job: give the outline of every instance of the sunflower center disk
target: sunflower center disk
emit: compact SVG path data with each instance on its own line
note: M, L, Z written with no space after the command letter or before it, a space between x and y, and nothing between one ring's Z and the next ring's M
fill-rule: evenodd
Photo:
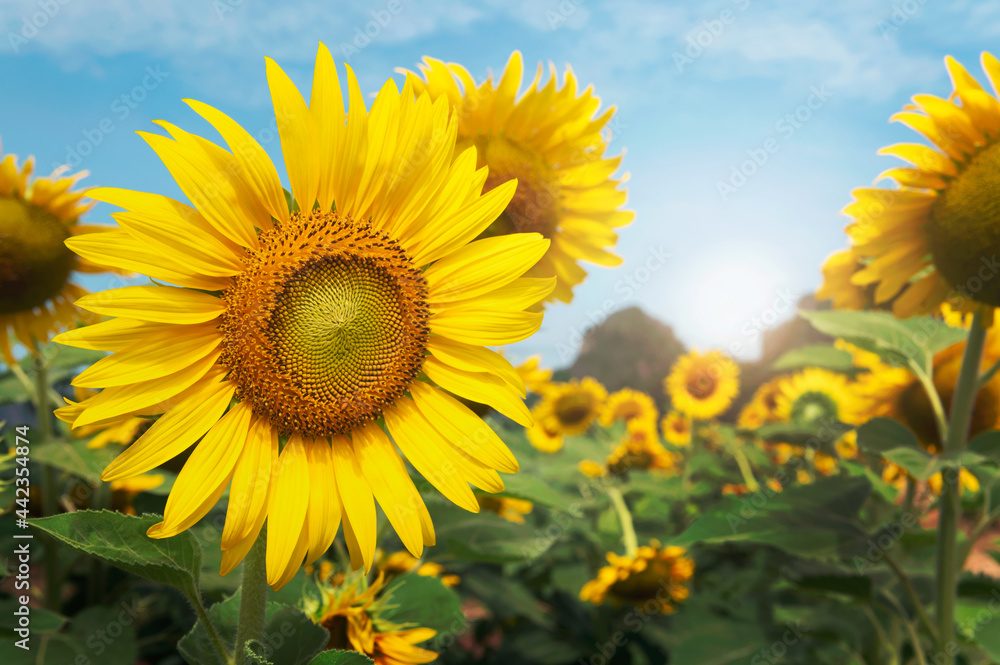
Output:
M295 214L288 224L260 235L261 247L250 257L246 269L226 293L227 311L223 325L227 344L222 358L238 387L237 397L250 400L256 414L268 418L282 432L318 436L346 433L381 415L383 410L401 396L421 369L428 340L426 284L403 250L391 239L365 225L333 213L313 213L307 216Z
M836 402L829 396L823 393L815 391L810 391L798 397L791 407L791 420L802 425L811 425L834 422L838 420L839 411Z
M65 225L56 217L13 197L0 197L0 315L26 311L42 305L60 292L65 284L74 265L74 254L63 244L69 235Z
M588 419L591 415L593 411L593 405L591 396L584 394L575 394L561 397L557 403L555 411L560 421L567 426L579 425Z
M479 158L479 166L489 165L489 174L483 189L484 193L516 177L518 184L514 196L502 214L480 236L488 237L519 233L537 232L550 239L556 232L560 213L560 190L552 168L538 155L500 137L481 137L475 141Z
M932 208L928 230L931 250L936 266L951 286L969 294L977 301L1000 307L1000 278L991 267L1000 251L1000 202L994 194L1000 186L1000 142L981 150L941 194ZM983 274L990 276L985 278L980 273L985 264L988 269Z
M700 369L693 372L686 383L686 387L689 394L698 399L705 399L713 395L717 388L718 381L710 372L705 369Z

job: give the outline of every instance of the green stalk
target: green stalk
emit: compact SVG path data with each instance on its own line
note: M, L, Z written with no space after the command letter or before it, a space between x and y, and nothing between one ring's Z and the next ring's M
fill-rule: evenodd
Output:
M38 422L38 435L31 443L36 446L46 444L51 438L51 422L52 414L49 407L47 366L40 353L35 361L35 384L36 418ZM46 593L45 603L47 608L58 612L60 607L59 586L59 566L55 538L50 538L46 544ZM58 500L59 496L56 470L48 465L43 465L42 509L45 516L52 516L58 513Z
M246 643L253 640L260 641L263 636L267 587L266 566L266 527L264 527L243 562L239 618L236 635L235 650L235 665L242 665L246 662Z
M954 615L956 602L956 592L959 563L957 540L960 500L959 473L947 471L942 474L943 485L939 508L938 544L937 553L937 599L936 616L938 627L938 649L943 653L947 653L947 647L955 641ZM951 407L950 421L944 441L943 452L953 454L960 452L966 445L976 393L979 387L979 373L986 333L981 320L981 314L978 310L973 318ZM952 663L953 659L949 657L947 662Z
M215 651L224 665L233 665L233 658L224 644L214 625L209 618L207 610L199 595L199 597L192 599L192 604L199 622L204 626Z
M744 481L749 491L756 492L760 490L760 486L755 477L748 459L741 449L739 444L731 442L727 442L727 447L737 463Z
M623 496L618 488L613 486L607 486L607 493L616 511L621 526L623 543L625 547L625 555L629 557L635 557L638 549L638 544L633 522L631 515Z

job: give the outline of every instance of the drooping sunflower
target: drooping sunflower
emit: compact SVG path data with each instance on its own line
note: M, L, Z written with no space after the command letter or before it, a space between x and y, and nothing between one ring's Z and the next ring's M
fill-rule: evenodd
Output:
M503 497L484 495L477 495L481 509L489 511L494 513L506 520L513 523L521 524L525 523L525 516L531 513L534 507L531 501L509 497Z
M677 411L671 411L661 420L661 427L663 435L667 442L677 446L686 446L691 443L692 426L691 419Z
M694 561L686 556L684 548L673 546L664 547L654 539L649 545L640 547L634 556L623 556L608 552L607 559L610 565L600 568L595 579L586 583L581 590L580 599L598 605L609 599L616 607L626 603L635 606L648 613L658 612L673 613L679 603L687 599L689 592L686 583L694 573Z
M397 577L411 572L417 575L438 578L443 585L449 587L457 585L460 581L459 575L444 574L444 567L439 563L428 561L422 561L405 551L398 551L388 555L380 550L376 553L376 558L373 568L377 575L383 575L387 584L392 582Z
M652 397L640 391L625 388L610 394L606 401L599 417L600 424L606 427L611 426L616 420L630 421L634 419L649 419L655 421L658 415L658 411Z
M307 601L307 613L331 635L326 649L351 650L366 655L378 665L415 665L433 662L437 657L437 653L415 645L435 637L436 631L430 628L416 627L383 629L378 621L380 595L386 588L386 578L380 575L365 589L365 580L357 575L349 575L339 586L321 585L322 598L318 601Z
M866 400L859 396L857 389L845 374L821 368L808 367L784 380L776 399L776 408L775 413L778 419L806 426L840 423L856 425L864 422L870 410Z
M490 166L486 189L513 178L518 178L517 192L502 215L483 234L484 238L528 231L537 232L553 241L547 254L529 274L544 277L555 276L559 279L551 297L568 303L573 299L572 289L587 276L581 261L612 267L620 264L622 259L608 251L618 242L614 229L630 224L635 213L621 209L628 195L622 186L628 177L614 178L623 156L605 157L611 138L608 124L616 110L612 107L599 114L600 101L590 87L579 93L575 74L567 67L561 88L554 65L550 65L550 77L543 87L541 63L530 87L519 97L523 72L522 53L513 52L498 83L491 76L478 87L470 73L461 65L424 57L418 73L399 68L418 92L428 91L434 99L447 98L459 120L459 150L474 144L478 149L479 166Z
M74 254L63 243L68 238L101 233L109 228L81 224L79 219L93 204L84 200L86 191L72 189L88 172L65 176L66 167L58 169L49 176L32 178L34 159L30 157L20 166L15 155L9 154L0 159L0 359L11 365L14 361L11 345L11 335L32 354L55 333L74 326L79 322L94 322L100 318L79 309L72 303L88 292L71 281L75 273L108 272L106 268Z
M694 419L707 419L718 415L727 409L739 391L739 367L736 362L720 351L711 351L704 354L693 350L678 359L664 382L665 388L671 400L674 409Z
M257 142L231 118L201 102L187 102L219 131L233 152L161 121L170 136L143 133L194 207L154 194L102 188L89 193L94 198L126 209L113 215L121 229L67 242L87 259L144 273L168 285L127 287L81 298L79 306L115 319L61 335L61 343L115 352L77 376L74 384L104 390L78 405L75 428L131 415L160 415L155 424L103 472L105 481L141 474L197 444L169 494L163 521L149 529L150 537L170 537L202 519L232 482L222 545L224 574L242 560L267 518L267 578L275 589L288 582L304 561L313 562L330 546L341 522L353 565L370 568L376 547L376 500L411 554L434 542L433 524L396 448L446 497L474 513L480 509L468 482L493 493L504 487L496 471L517 472L517 461L494 432L451 394L488 405L525 426L531 425L524 387L512 365L486 347L526 339L540 326L541 314L523 311L551 290L554 280L521 277L546 251L550 242L537 234L514 234L472 242L506 207L517 183L502 184L481 195L489 171L477 168L475 148L453 155L458 125L446 102L386 83L368 112L354 72L347 67L349 104L344 107L340 81L328 49L320 45L309 106L279 66L268 58L267 69L294 205L289 207L275 168Z
M995 277L992 254L1000 244L1000 211L993 205L1000 191L1000 101L981 86L962 65L949 56L944 60L955 89L947 99L925 94L914 95L913 104L891 117L926 137L934 147L911 143L891 145L879 151L908 161L913 166L892 168L878 176L895 182L896 188L861 188L853 191L855 199L844 211L855 220L846 228L852 242L851 251L863 265L849 280L858 287L874 287L874 304L892 302L892 312L901 317L933 312L948 299L968 310L978 302L993 307L1000 305L1000 279L985 279L982 270ZM990 53L982 53L982 65L995 91L1000 83L1000 62Z
M572 380L566 383L553 383L544 389L541 400L534 407L532 411L535 423L527 432L529 441L538 449L544 452L555 452L562 448L564 436L578 434L586 431L598 416L607 396L607 390L593 378L585 377L581 380Z

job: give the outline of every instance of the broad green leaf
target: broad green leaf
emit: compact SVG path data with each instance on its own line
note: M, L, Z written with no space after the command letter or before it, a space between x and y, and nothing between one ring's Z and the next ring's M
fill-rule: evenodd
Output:
M967 334L963 329L951 327L941 321L929 316L898 319L888 312L868 311L826 310L820 311L801 310L800 315L819 331L831 336L841 338L864 349L877 353L884 361L897 366L908 365L929 375L934 354L965 338Z
M991 658L993 662L1000 662L1000 631L995 628L996 614L996 602L977 602L960 599L957 604L955 614L958 633L961 637L978 647Z
M544 554L563 531L557 527L560 522L569 523L576 519L567 514L556 513L560 518L554 517L555 539L529 525L513 523L487 511L474 514L450 504L446 504L431 495L424 497L435 526L438 546L445 546L448 552L460 559L471 561L501 563L534 559Z
M672 662L696 665L747 665L756 654L761 653L772 642L761 625L731 620L695 603L686 603L677 613L672 621L670 629L666 630L657 624L651 623L642 628L640 635L668 649Z
M37 447L32 447L31 460L49 465L86 480L93 485L102 482L100 478L102 472L121 450L118 446L108 446L101 448L91 449L87 447L87 440L74 440L69 442L63 441L51 441Z
M505 487L504 491L493 496L508 496L513 498L531 501L533 504L566 512L576 512L581 498L564 495L541 478L522 472L517 474L502 476Z
M994 430L982 432L973 438L967 446L967 450L995 463L1000 463L1000 431Z
M280 665L306 665L325 647L329 640L329 633L296 608L268 601L265 607L265 626L262 640L252 646L257 659ZM190 665L220 665L205 627L199 622L177 643L178 650ZM208 611L209 618L218 631L222 641L231 651L234 646L239 614L240 591L212 607Z
M42 608L41 607L28 607L31 634L44 634L58 631L66 622L67 618ZM12 633L14 629L18 627L19 615L13 613L22 607L15 597L0 598L0 634Z
M373 665L374 661L359 653L350 651L345 651L332 650L325 651L314 658L308 665Z
M379 629L385 631L422 627L432 629L441 634L461 632L466 624L460 601L456 593L447 587L437 578L410 573L399 577L388 586L372 609L373 619Z
M967 450L954 454L933 455L921 447L914 434L906 427L892 418L876 418L858 428L858 444L861 448L878 453L886 460L901 467L920 481L925 481L945 468L952 468L974 464L983 461L983 456L972 450Z
M688 546L698 543L716 544L730 542L746 542L770 545L801 556L828 558L839 556L865 539L866 534L856 516L872 489L865 477L849 478L824 478L810 485L791 487L779 493L767 490L751 495L725 497L701 516L681 535L670 540L670 544Z
M774 370L798 369L804 367L818 367L840 372L850 372L856 369L854 364L852 355L847 351L830 345L818 344L800 347L786 352L771 365Z
M47 517L31 519L31 524L73 548L96 557L124 570L149 580L174 587L190 599L197 599L201 556L201 550L193 536L187 531L166 539L152 539L145 535L147 530L162 519L156 515L134 517L108 511L80 511Z
M910 429L892 418L877 417L858 428L858 446L871 451L881 453L892 449L906 448L922 450L916 437Z

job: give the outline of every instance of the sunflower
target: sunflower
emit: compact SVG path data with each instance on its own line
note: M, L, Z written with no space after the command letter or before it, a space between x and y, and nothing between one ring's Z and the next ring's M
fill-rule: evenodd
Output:
M893 463L888 462L883 466L882 475L883 480L892 485L900 493L906 489L908 474L903 468ZM965 468L960 468L959 473L959 490L961 494L967 490L972 493L978 492L981 486L977 477ZM936 473L927 480L927 485L933 494L940 495L943 483L942 473Z
M630 421L634 419L647 419L656 420L658 412L652 397L640 391L625 388L609 395L599 416L599 423L606 427L611 426L616 420Z
M725 483L720 491L723 496L729 495L742 496L752 493L749 487L745 484L739 484ZM783 491L783 487L780 481L775 478L768 478L764 486L771 491L777 493Z
M128 445L135 441L141 429L151 423L149 419L133 416L128 416L116 421L103 424L85 426L73 430L74 437L79 438L91 437L86 446L91 449L102 448L111 443L122 445ZM74 390L76 401L63 397L67 405L54 411L55 415L62 420L70 425L80 414L79 403L98 393L94 391L77 387Z
M530 357L521 364L515 368L524 383L527 390L534 393L541 393L551 380L553 373L552 369L540 368L541 359L541 355L535 355Z
M0 150L0 288L0 356L8 365L15 362L11 347L11 335L31 353L35 353L38 344L46 343L54 333L75 326L78 321L93 322L99 318L74 306L74 301L88 292L70 281L74 272L86 273L105 272L109 270L73 254L63 243L69 238L102 233L107 227L81 225L78 218L93 205L83 201L86 192L71 189L87 172L64 176L67 167L58 168L48 177L31 178L35 162L30 156L20 167L14 154L3 156Z
M397 577L410 572L422 576L438 578L444 586L450 587L459 584L460 578L456 575L443 575L444 567L435 562L424 562L405 551L398 551L388 555L379 550L376 555L376 559L373 568L379 574L384 575L387 584Z
M851 249L836 252L830 255L822 266L823 282L815 295L818 300L829 300L834 308L839 309L857 310L873 308L874 303L874 289L870 286L860 286L852 282L853 275L864 267Z
M550 77L543 87L541 63L530 87L518 98L522 82L523 66L521 52L512 53L502 77L495 85L491 76L479 86L463 66L426 57L418 67L420 73L399 69L418 92L428 91L433 99L448 99L458 119L459 151L472 144L478 148L478 165L491 168L486 190L512 178L518 178L517 192L502 215L482 233L485 238L526 231L537 232L553 241L548 253L529 274L542 277L557 276L558 283L551 297L570 303L573 289L587 274L580 261L611 267L619 265L622 259L608 251L618 241L614 229L631 223L635 213L619 209L626 203L627 192L621 187L628 177L613 178L624 156L605 157L611 137L608 124L615 112L613 106L598 115L600 101L589 87L579 94L576 77L567 67L562 86L558 87L555 66L550 64Z
M692 424L691 419L676 411L671 411L661 420L661 428L664 438L670 443L676 446L687 446L691 443Z
M730 358L718 350L702 354L694 349L678 359L664 383L667 392L675 409L694 419L707 419L718 415L725 411L739 391L739 366Z
M856 425L864 422L869 411L867 402L858 395L855 387L849 378L844 374L820 368L809 367L793 375L781 384L781 392L777 395L775 413L778 420L785 421L807 426L841 423Z
M533 509L533 502L526 500L518 499L511 497L497 497L485 495L477 495L480 508L494 513L506 520L513 523L521 524L525 523L525 516L531 513Z
M864 188L853 190L855 200L844 211L855 220L846 228L852 242L851 252L864 264L849 280L858 287L874 287L875 304L892 302L892 311L901 318L935 311L948 299L968 310L977 302L992 307L1000 306L1000 280L985 278L983 272L995 276L991 253L1000 243L1000 215L993 203L1000 189L997 165L1000 155L1000 102L974 79L962 65L949 56L944 60L955 89L947 99L925 94L913 96L914 103L892 117L927 138L935 147L909 143L889 146L879 152L897 157L914 165L889 169L878 178L895 182L896 188ZM990 54L982 53L982 66L995 90L1000 83L1000 61Z
M759 386L752 397L742 409L736 422L740 427L748 429L756 429L764 424L776 421L779 417L777 413L778 397L781 393L784 385L788 378L785 374L770 380Z
M667 450L654 438L628 438L619 444L606 461L607 473L614 475L621 476L632 470L661 471L673 471L676 467L676 459L674 454Z
M436 652L415 646L435 636L437 631L427 628L384 629L378 621L380 595L386 587L386 580L381 574L366 589L364 579L352 574L340 586L321 585L321 601L307 602L307 611L314 621L325 628L331 635L326 649L351 650L366 655L378 665L414 665L432 662L438 657Z
M601 384L592 378L586 377L581 380L573 380L567 383L551 383L544 389L541 399L532 411L535 423L528 431L528 440L538 449L544 452L555 452L562 448L564 436L584 433L597 417L607 397L607 392Z
M606 557L610 565L600 568L595 579L586 583L581 590L580 599L598 605L609 599L616 607L626 603L637 606L648 613L654 612L673 613L677 604L684 601L689 594L686 582L692 577L694 570L694 561L684 556L685 549L674 546L663 547L654 539L649 545L640 547L634 556L622 556L609 552Z
M532 423L517 370L487 346L523 340L539 329L541 314L522 311L551 290L554 279L520 278L545 252L550 242L537 234L517 234L471 242L504 210L517 184L511 181L480 195L488 171L476 168L475 148L453 157L457 123L445 103L386 82L368 113L355 74L347 67L350 105L345 110L336 69L327 47L320 45L309 107L285 73L269 58L266 66L294 203L288 205L276 169L253 138L225 114L199 102L187 102L216 128L234 152L161 121L172 138L141 132L195 207L157 195L102 187L89 195L126 210L112 215L122 228L105 234L71 239L67 244L85 258L142 272L169 285L132 286L81 298L80 307L115 319L60 335L63 344L116 352L76 376L75 385L105 389L80 404L75 428L133 415L160 415L154 425L102 473L109 481L140 474L196 445L169 494L163 521L150 528L149 536L163 539L189 528L211 509L232 481L222 545L224 574L243 559L267 518L267 579L275 589L285 585L304 561L313 562L329 548L341 522L353 566L370 568L376 548L376 500L413 556L435 540L430 517L395 447L447 498L474 513L480 509L468 482L493 493L504 487L496 471L517 472L517 461L494 432L451 394L487 404L526 427Z

